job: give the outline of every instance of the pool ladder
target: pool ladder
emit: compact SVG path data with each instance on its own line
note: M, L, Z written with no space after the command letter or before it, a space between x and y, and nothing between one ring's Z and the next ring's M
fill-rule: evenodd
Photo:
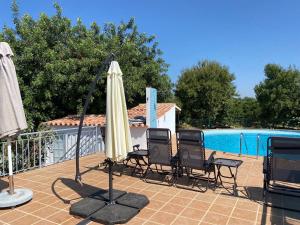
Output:
M243 155L242 154L243 149L242 147L243 145L243 141L244 143L246 148L246 152L247 156L249 152L248 149L248 148L245 138L244 133L241 132L240 135L240 149L239 156ZM258 158L259 154L259 150L260 138L260 134L257 134L256 139L256 158Z

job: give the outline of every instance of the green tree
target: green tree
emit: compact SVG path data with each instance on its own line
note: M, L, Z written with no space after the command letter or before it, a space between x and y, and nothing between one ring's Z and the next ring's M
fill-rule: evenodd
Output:
M86 27L79 18L74 26L70 19L63 16L59 5L55 3L56 14L50 17L42 13L36 21L28 14L19 19L18 7L14 2L12 6L15 28L4 27L0 35L0 41L5 41L10 44L15 54L14 60L22 94L27 118L32 128L47 120L81 112L84 101L89 89L89 85L96 75L101 64L109 54L114 52L122 70L127 102L129 107L145 101L145 90L148 85L158 89L158 100L162 102L172 98L172 83L166 73L168 66L162 58L162 54L154 37L139 32L134 19L130 19L128 23L122 22L118 25L110 23L104 25L103 29L94 22L90 27ZM88 113L105 113L106 77L106 71L103 71L94 93Z
M293 67L285 69L280 66L281 65L271 64L266 65L264 70L265 74L265 80L256 86L255 89L256 97L261 109L261 119L265 126L269 126L273 127L280 126L300 126L300 71Z
M259 125L260 124L259 120L260 110L257 100L254 98L247 97L243 98L232 98L230 101L228 113L226 118L227 124L229 124L232 126L251 127L255 127Z
M180 100L182 109L182 116L186 123L190 123L194 126L209 126L215 124L219 124L224 125L226 116L228 112L228 108L231 98L236 95L235 87L232 83L235 78L233 74L229 72L228 68L214 61L201 61L197 65L183 71L178 80L175 93L177 98Z

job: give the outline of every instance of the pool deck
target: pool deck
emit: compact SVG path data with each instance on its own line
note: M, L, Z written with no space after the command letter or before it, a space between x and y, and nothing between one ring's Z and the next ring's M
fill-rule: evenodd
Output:
M215 190L209 189L205 192L200 192L173 187L147 183L138 177L134 177L124 174L121 176L114 176L114 188L122 190L144 194L150 199L150 203L135 217L127 224L145 224L149 225L170 224L182 225L187 224L191 225L195 224L208 225L216 224L219 225L236 225L243 224L247 225L270 224L282 225L295 224L300 224L300 213L268 207L265 207L262 203L262 183L263 179L262 168L262 158L257 159L253 157L239 157L235 155L219 153L216 156L229 158L240 159L244 161L239 170L237 182L238 184L238 196L232 196L225 188L221 187ZM83 183L83 187L74 182L75 161L73 160L34 170L15 175L15 183L17 187L23 187L32 189L34 193L33 200L27 204L11 209L0 210L0 224L39 224L43 225L50 224L76 224L82 220L80 218L76 218L69 214L70 204L78 201L83 197L95 192L99 188L108 188L108 174L102 169L98 167L99 162L103 161L105 155L101 154L95 154L81 158L81 168ZM0 189L7 188L7 178L1 178L0 183ZM228 180L224 187L229 188L232 186L232 180ZM93 222L89 224L97 224Z

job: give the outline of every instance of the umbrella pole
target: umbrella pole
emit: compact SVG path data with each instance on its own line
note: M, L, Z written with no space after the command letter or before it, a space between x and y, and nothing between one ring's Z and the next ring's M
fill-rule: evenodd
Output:
M108 164L109 162L109 204L115 204L115 202L113 200L113 176L112 169L113 163L109 158Z
M76 152L75 150L76 158L76 170L75 181L81 184L82 184L81 180L81 176L79 166L80 145L80 141L82 130L84 119L86 113L89 105L90 99L95 89L97 83L100 78L101 73L107 65L108 63L114 59L115 56L112 52L105 60L101 65L97 75L96 76L96 77L90 85L88 94L86 98L84 106L84 110L82 112L80 117L80 121L77 135Z
M12 195L14 194L14 189L13 172L12 160L11 143L11 139L9 138L8 137L7 142L8 159L9 175L8 177L9 181L9 194Z

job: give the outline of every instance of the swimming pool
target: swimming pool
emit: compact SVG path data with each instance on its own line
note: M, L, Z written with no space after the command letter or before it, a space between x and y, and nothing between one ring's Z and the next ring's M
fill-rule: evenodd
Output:
M209 149L217 150L225 152L236 153L240 153L240 147L242 150L242 154L256 155L258 150L258 155L266 155L267 141L268 137L275 136L296 137L300 137L300 132L292 131L270 130L259 129L255 130L245 129L223 129L221 130L204 130L205 143L205 147Z

